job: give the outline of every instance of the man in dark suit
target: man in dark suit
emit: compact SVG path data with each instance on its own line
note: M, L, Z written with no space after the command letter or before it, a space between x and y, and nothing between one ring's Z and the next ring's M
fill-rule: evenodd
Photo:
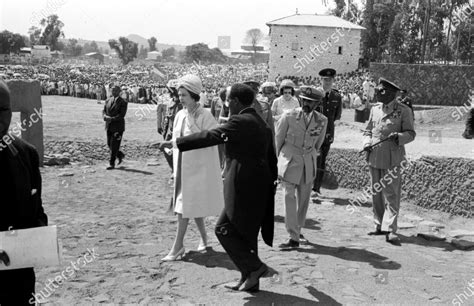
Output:
M34 147L10 134L7 134L11 121L12 112L10 102L10 95L7 85L0 80L0 193L1 197L0 204L0 231L23 229L47 225L47 217L43 210L41 196L41 175L39 169L39 159L38 154ZM35 274L33 268L24 268L26 269L6 270L0 271L0 305L27 305L35 292ZM8 253L0 248L0 265L9 265Z
M120 146L124 130L125 130L125 120L124 118L126 114L128 104L120 96L120 86L114 86L112 90L112 97L107 100L104 106L103 113L103 118L106 123L105 127L107 134L107 144L110 150L110 157L108 170L114 169L116 159L118 158L120 164L125 156L123 152L120 151Z
M224 193L225 207L217 223L215 231L220 242L241 273L241 278L237 285L227 287L234 290L249 291L259 291L259 278L269 276L276 272L261 262L258 256L258 234L261 229L263 239L267 245L272 246L274 225L274 197L276 189L277 171L277 161L273 144L273 135L271 129L251 105L254 100L254 93L249 86L242 84L236 84L231 87L227 97L230 110L230 117L228 121L216 129L205 131L176 139L175 144L171 141L166 141L159 144L159 148L176 146L180 151L187 151L221 144L225 144L226 165L224 172Z
M330 147L334 140L335 124L335 120L340 120L342 112L342 98L338 90L333 89L334 80L336 73L335 69L328 68L320 70L319 74L322 80L322 88L319 89L323 91L324 95L322 102L315 110L324 115L328 119L325 139L320 149L320 154L318 158L318 168L317 175L314 181L313 190L320 195L320 189L323 179L326 166L326 160Z

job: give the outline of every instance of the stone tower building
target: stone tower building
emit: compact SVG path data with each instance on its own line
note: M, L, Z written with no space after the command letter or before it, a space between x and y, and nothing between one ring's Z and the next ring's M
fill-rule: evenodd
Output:
M339 73L349 72L357 70L360 56L360 44L361 32L364 28L335 16L329 15L296 14L268 22L270 40L269 79L273 80L279 76L318 76L319 69L328 68L333 68Z

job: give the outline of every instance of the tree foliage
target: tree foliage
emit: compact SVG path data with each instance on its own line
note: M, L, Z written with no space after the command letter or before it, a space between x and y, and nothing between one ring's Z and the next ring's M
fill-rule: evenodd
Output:
M362 25L367 29L362 32L361 40L364 59L371 61L388 61L414 63L452 61L454 57L466 63L472 62L472 51L470 46L472 42L472 8L469 4L469 0L419 0L389 1L367 0L362 15ZM336 1L336 8L333 12L342 15L345 1Z
M125 65L137 58L138 52L138 44L134 42L131 41L125 37L120 37L118 41L114 39L110 39L108 43L111 49L115 50L117 54L122 61L123 64Z
M186 47L184 55L184 62L200 62L208 64L209 63L223 63L227 61L226 56L222 53L220 49L216 48L210 49L207 44L201 43L197 43Z
M26 46L24 39L22 35L17 33L13 33L6 30L5 30L1 32L0 33L0 54L19 53L20 49Z
M151 37L149 40L148 38L149 48L150 53L151 51L155 51L157 50L156 47L157 39L155 37Z
M256 58L257 47L264 37L264 35L261 30L257 28L252 28L254 29L249 29L246 33L245 39L244 40L245 42L250 44L251 45L254 52L252 59L253 64L255 64Z
M68 56L72 57L76 57L80 56L83 52L83 48L82 46L78 44L78 40L76 39L69 39L67 42L67 43L64 48L64 53Z

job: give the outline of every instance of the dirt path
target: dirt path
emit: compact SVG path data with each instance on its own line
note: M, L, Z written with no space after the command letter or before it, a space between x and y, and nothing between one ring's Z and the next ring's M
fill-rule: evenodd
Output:
M172 263L161 263L160 258L167 254L177 229L175 217L166 213L170 197L169 170L164 160L159 156L159 166L147 166L147 161L126 161L123 169L104 171L105 163L87 167L76 165L63 169L43 168L44 204L51 223L58 226L64 252L63 267L37 269L37 293L47 293L44 286L92 248L99 256L78 270L75 274L57 287L45 301L56 304L126 303L228 305L306 305L319 302L324 305L335 304L396 304L419 305L437 302L449 304L464 292L474 275L474 257L472 252L456 250L448 242L429 242L416 236L417 228L401 229L402 247L397 247L386 243L383 237L370 237L365 234L372 229L370 208L363 207L351 215L346 209L347 201L357 195L355 191L347 190L323 191L323 197L311 204L308 213L307 227L303 232L311 243L291 252L283 252L260 243L261 259L282 273L281 279L266 279L261 282L261 292L255 295L228 291L222 284L235 280L239 275L234 266L218 243L212 230L217 217L208 218L206 222L212 248L205 254L196 252L199 237L195 224L191 222L185 241L187 253L184 260ZM458 217L450 217L442 213L427 211L407 203L402 203L400 223L406 227L408 222L419 224L418 218L439 222L447 227L441 230L447 233L454 229L474 230L474 221ZM275 246L286 240L287 236L284 226L282 192L278 190L276 204ZM474 298L468 296L463 305L474 304Z

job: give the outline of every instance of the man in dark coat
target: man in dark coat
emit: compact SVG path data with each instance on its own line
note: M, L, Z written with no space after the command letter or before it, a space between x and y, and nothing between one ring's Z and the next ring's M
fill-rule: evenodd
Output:
M258 256L258 234L261 229L263 239L267 245L272 246L274 225L274 197L276 189L277 171L277 160L273 146L273 135L271 129L251 106L254 100L254 93L249 86L242 84L236 84L231 87L227 97L229 102L230 116L228 122L215 129L177 138L174 144L170 141L161 143L159 147L170 147L174 145L181 151L187 151L220 144L225 144L226 165L224 172L224 192L225 208L217 223L215 231L220 242L241 273L241 278L237 285L227 287L235 290L250 291L259 291L259 278L269 276L276 272L262 263Z
M123 152L120 151L120 146L124 130L125 130L125 120L124 118L126 114L128 104L120 96L120 87L116 86L112 90L112 97L107 100L104 106L103 113L103 118L106 123L105 127L107 134L107 144L110 150L110 158L109 162L110 164L107 170L115 169L115 162L118 157L120 164L125 156Z
M41 196L41 175L39 169L39 159L38 154L34 147L11 134L7 134L12 116L8 86L0 80L0 192L1 196L0 205L0 231L23 229L47 225L47 217L43 210ZM0 305L29 305L29 301L35 292L35 274L33 268L6 270L0 271ZM7 251L0 249L0 265L8 265L10 260Z

